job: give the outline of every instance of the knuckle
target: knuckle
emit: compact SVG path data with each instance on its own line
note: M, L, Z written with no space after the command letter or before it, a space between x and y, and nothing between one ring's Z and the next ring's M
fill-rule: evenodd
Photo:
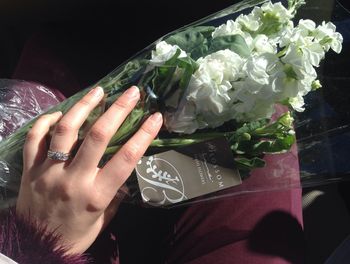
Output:
M39 137L39 133L33 129L31 129L28 133L27 132L26 141L30 142L38 138Z
M55 129L55 134L59 135L63 135L69 133L74 130L74 127L69 123L65 121L62 121L58 123Z
M122 99L123 98L121 98L117 100L113 103L114 107L118 110L123 110L127 109L129 105L127 101Z
M138 162L139 159L138 148L134 146L130 146L130 145L120 150L120 154L122 159L127 163L134 163Z
M60 196L62 200L71 200L73 197L75 192L73 186L70 181L64 181L66 182L62 182L59 186L58 184L56 191L58 196Z
M86 200L87 200L87 209L90 211L101 211L105 209L106 207L107 202L105 198L101 193L97 192L95 192L94 195L90 195Z
M141 131L145 134L150 137L153 137L154 133L154 128L153 124L150 124L146 122L146 123L141 126Z
M29 141L31 141L40 137L41 133L40 132L44 129L45 129L50 126L50 123L51 115L47 114L43 114L45 115L40 116L34 124L32 128L28 131L26 138Z
M52 181L47 177L38 177L33 183L34 190L39 193L45 193L49 191L51 189L52 185Z
M93 141L97 142L101 142L104 143L109 140L109 135L108 130L99 128L100 127L94 127L90 130L89 135L89 136Z
M83 98L77 103L82 107L86 107L87 105L87 107L91 105L90 100L89 102L88 98Z

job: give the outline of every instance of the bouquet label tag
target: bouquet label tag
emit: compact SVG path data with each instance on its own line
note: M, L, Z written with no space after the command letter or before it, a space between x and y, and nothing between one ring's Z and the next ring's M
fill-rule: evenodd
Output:
M139 162L136 168L137 177L142 198L144 202L157 206L163 206L182 202L186 200L241 184L241 178L237 169L235 168L233 156L226 138L220 138L160 153L150 156L144 156Z

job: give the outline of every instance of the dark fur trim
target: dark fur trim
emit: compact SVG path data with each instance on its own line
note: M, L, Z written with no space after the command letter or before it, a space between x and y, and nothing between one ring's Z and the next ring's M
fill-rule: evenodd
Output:
M87 256L77 254L73 255L67 254L67 249L59 245L60 236L53 232L48 232L46 226L40 224L30 219L17 216L14 209L10 209L9 211L2 213L0 220L1 229L0 240L0 252L17 262L21 264L32 264L36 263L49 264L83 264L90 263Z

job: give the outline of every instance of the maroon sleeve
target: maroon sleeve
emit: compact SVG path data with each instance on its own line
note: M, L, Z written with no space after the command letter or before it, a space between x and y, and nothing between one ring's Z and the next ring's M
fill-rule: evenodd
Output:
M78 254L74 255L67 254L67 249L59 245L60 236L52 232L48 232L45 226L41 225L30 219L17 216L14 209L10 209L2 214L0 218L1 229L0 240L0 252L15 261L21 264L46 263L55 264L82 264L91 263L87 256Z

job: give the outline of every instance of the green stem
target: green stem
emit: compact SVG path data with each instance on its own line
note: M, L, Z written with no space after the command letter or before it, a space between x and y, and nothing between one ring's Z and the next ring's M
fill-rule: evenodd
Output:
M175 138L157 139L153 140L149 147L165 148L168 148L186 146L202 142L207 140L214 139L220 137L226 136L226 137L232 134L231 132L215 132L211 133L200 133L194 134L189 137ZM121 145L114 145L116 146L111 146L107 148L104 154L107 155L111 155L117 152L121 147Z
M112 146L107 148L104 154L105 155L111 155L116 153L121 147L121 145L115 145L117 146Z
M185 146L197 143L199 143L208 139L213 139L211 138L207 138L203 139L197 138L178 138L180 139L174 138L170 138L172 139L156 139L151 142L150 147L159 147L157 148L167 147L171 148L172 147L178 147Z
M280 51L277 53L277 57L280 58L281 58L285 55L287 51L287 47L284 48Z

